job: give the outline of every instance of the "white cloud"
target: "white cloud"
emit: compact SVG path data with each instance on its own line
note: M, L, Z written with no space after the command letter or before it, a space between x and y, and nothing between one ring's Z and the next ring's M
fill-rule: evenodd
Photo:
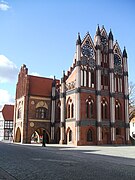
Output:
M1 1L0 4L0 10L5 11L6 11L11 8L9 5L6 1Z
M1 89L0 90L0 110L4 105L5 104L14 104L14 97L11 96L7 90Z
M31 74L30 72L30 75L42 77L46 77L47 76L43 76L36 72L32 72ZM49 78L54 79L54 77L55 76L51 75L46 78Z
M32 72L31 74L30 72L30 75L37 76L41 77L41 75L36 72Z
M48 78L54 79L54 76L52 75L51 74Z
M16 80L18 72L17 66L11 61L6 57L4 55L0 55L0 83L14 82Z

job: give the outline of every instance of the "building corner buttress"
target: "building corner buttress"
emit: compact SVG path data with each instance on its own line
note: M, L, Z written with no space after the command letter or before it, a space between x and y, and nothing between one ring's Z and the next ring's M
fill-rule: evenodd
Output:
M97 107L97 144L102 144L102 134L101 119L101 46L100 46L101 44L100 29L98 25L95 38L96 58L96 95L97 103L96 101Z
M51 107L51 143L54 143L54 138L55 140L54 135L55 134L54 131L55 119L56 113L55 115L56 109L56 81L55 76L52 83L52 97L51 102L52 106Z
M114 60L113 45L113 35L111 30L110 30L108 39L109 41L109 70L110 86L110 124L111 128L110 126L111 130L111 143L114 144L116 143L115 126L115 100L114 93L115 95L114 86Z
M81 80L81 66L80 68L81 64L81 40L79 32L78 34L78 38L76 44L76 94L75 99L76 107L75 105L76 111L75 109L76 115L75 113L76 123L76 144L78 144L80 140L80 129L79 125L80 117L80 107L81 109L80 105L81 107L80 96Z
M65 107L66 109L65 104L66 93L65 82L65 72L63 72L63 77L61 79L61 85L60 94L61 108L61 115L60 130L60 142L58 143L63 144L65 143Z
M123 58L124 74L124 93L125 109L125 126L126 140L126 144L130 144L130 140L129 125L129 93L128 88L129 90L128 83L128 68L127 57L127 53L125 48L124 46L123 54Z

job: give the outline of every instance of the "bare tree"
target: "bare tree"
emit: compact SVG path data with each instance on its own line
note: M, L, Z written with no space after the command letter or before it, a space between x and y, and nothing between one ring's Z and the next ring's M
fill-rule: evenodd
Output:
M134 114L132 113L135 112L135 84L132 82L130 82L129 85L129 115L130 117Z
M129 106L135 106L135 84L132 83L134 82L130 82L129 85Z

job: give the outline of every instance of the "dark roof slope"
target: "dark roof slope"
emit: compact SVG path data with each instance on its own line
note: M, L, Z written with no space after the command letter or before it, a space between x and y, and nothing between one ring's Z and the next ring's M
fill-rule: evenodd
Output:
M2 112L4 120L13 121L14 109L14 105L9 105L5 104L2 110Z

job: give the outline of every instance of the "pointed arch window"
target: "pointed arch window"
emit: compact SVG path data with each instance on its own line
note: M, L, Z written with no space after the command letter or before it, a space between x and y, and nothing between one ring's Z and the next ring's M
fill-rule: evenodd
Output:
M101 102L101 115L102 119L107 119L107 110L108 109L107 105L108 107L106 99L104 97L103 100Z
M120 113L121 115L121 106L118 100L116 100L115 105L115 118L116 120L120 120L121 118Z
M60 100L57 104L57 120L55 121L60 121L61 117L61 103Z
M74 104L72 102L71 107L71 118L75 117L74 116Z
M93 140L93 134L91 129L89 129L87 133L87 140L88 142L92 142Z
M17 114L17 118L20 119L22 115L22 108L19 108Z
M39 119L45 119L47 116L47 109L44 107L38 107L36 110L36 118Z
M91 71L91 87L94 88L94 71Z
M94 102L92 98L89 96L89 97L86 101L86 117L89 118L93 118L94 114L93 113L94 106L93 108L94 105Z
M72 131L70 129L69 134L69 142L72 141Z
M116 135L121 135L121 129L120 128L116 128Z
M69 98L67 102L67 118L73 118L74 116L74 105L71 98Z
M67 118L70 118L70 104L68 104L67 113Z

